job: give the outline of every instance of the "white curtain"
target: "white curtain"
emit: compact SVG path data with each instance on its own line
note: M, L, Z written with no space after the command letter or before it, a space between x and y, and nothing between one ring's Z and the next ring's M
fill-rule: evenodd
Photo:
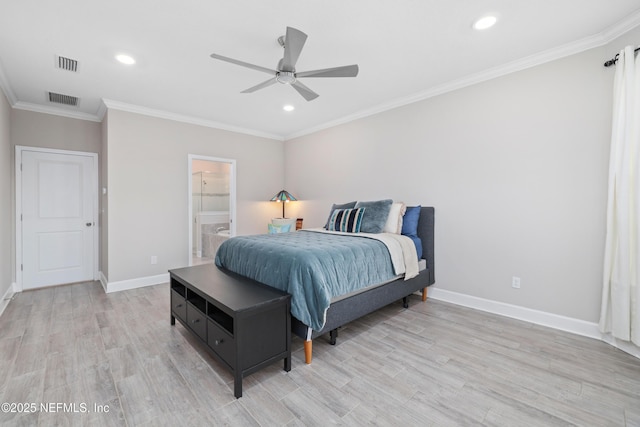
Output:
M601 315L599 325L601 332L610 333L614 338L632 342L640 347L640 174L640 62L636 58L633 46L628 46L619 53L614 83L614 95L612 133L610 157L606 237Z

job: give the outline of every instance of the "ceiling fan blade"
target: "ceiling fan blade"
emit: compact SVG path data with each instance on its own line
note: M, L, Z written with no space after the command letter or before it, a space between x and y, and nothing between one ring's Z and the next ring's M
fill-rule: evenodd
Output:
M354 77L358 75L359 69L358 64L353 65L345 66L323 69L296 73L296 78L313 77Z
M301 31L291 27L287 27L285 38L284 55L282 63L282 71L286 71L293 72L303 47L307 39L307 35Z
M319 96L319 95L300 82L296 81L290 85L301 95L308 101L309 101L313 100Z
M275 77L254 86L242 91L241 93L251 93L264 88L272 85L276 83L276 79Z
M270 74L275 75L276 71L267 68L230 58L219 55L214 53L210 55L210 57L227 62L242 66Z

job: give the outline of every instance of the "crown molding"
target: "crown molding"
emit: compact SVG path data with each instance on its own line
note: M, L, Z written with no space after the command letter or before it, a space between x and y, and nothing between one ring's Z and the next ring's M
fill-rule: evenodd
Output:
M102 98L97 111L96 114L96 116L102 121L107 112L107 106Z
M613 42L614 40L640 25L640 9L617 23L597 34L496 67L419 92L406 97L398 98L371 108L364 109L344 117L286 135L274 134L195 117L104 99L96 113L92 114L18 101L8 81L0 62L0 87L13 108L96 122L101 122L108 108L175 121L281 141L293 139L410 104L520 71L569 56Z
M235 126L205 119L158 110L140 106L107 99L103 99L106 108L129 112L169 120L223 130L281 141L284 140L283 136Z
M30 103L19 101L11 105L16 109L29 111L53 115L82 120L97 122L101 122L101 118L96 115L75 111L66 110L61 108Z
M95 122L102 122L108 109L112 109L134 113L169 120L239 133L281 141L285 140L282 135L272 134L244 128L237 127L214 121L187 116L165 111L152 109L140 106L107 99L103 99L95 115L91 114L66 110L61 108L45 106L37 104L22 102L20 101L12 103L12 107L18 109L42 113ZM0 84L2 84L1 78L0 74Z
M520 71L575 54L603 44L600 37L594 36L525 57L500 66L488 69L475 74L451 81L405 97L395 99L372 108L363 110L348 116L291 134L286 136L286 140L292 139L350 122L434 97Z
M560 59L608 44L617 38L640 25L640 9L621 21L597 34L516 60L509 63L433 87L406 97L399 98L372 108L366 109L333 121L327 122L286 136L285 140L293 139L380 113L470 86Z
M603 44L609 43L633 29L640 25L640 9L635 12L629 15L622 20L601 32L600 34L604 42Z

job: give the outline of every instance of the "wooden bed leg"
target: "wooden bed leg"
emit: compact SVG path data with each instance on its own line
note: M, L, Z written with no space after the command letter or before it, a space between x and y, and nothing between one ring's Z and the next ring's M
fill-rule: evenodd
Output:
M427 300L427 287L426 287L422 289L422 300L423 302Z
M307 364L311 364L312 358L312 340L307 340L304 342L305 362Z

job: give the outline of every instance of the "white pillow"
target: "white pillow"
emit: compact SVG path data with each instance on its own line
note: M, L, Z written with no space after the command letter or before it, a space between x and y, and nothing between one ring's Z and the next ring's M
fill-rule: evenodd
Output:
M402 228L402 220L406 210L406 205L402 202L394 202L391 206L390 212L382 232L401 234Z

